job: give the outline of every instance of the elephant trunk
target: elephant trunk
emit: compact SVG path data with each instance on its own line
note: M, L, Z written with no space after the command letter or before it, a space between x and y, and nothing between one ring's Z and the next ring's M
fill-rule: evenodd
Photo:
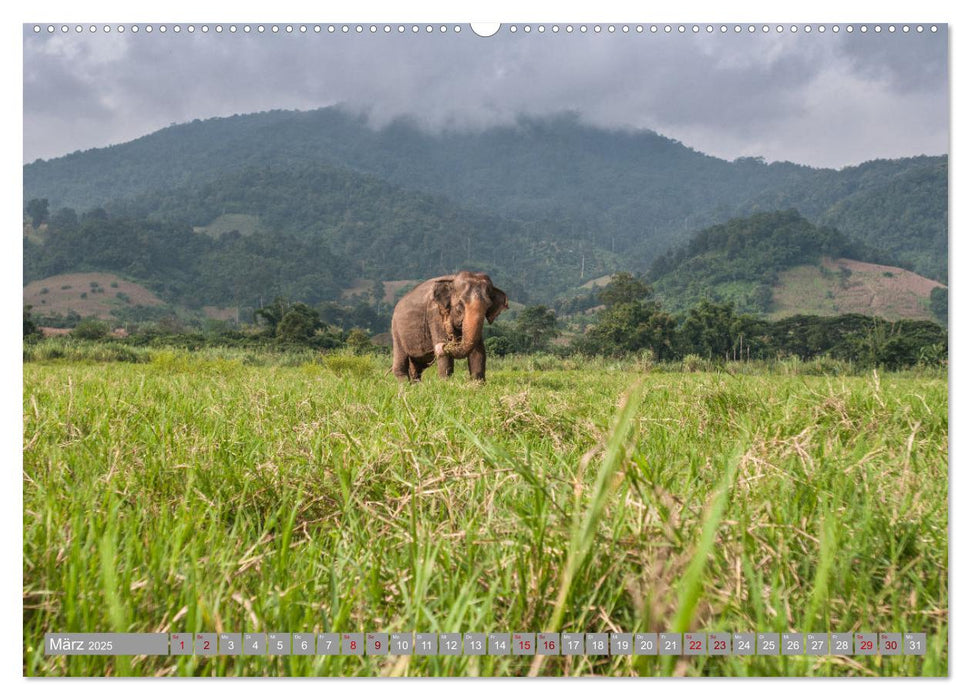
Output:
M456 359L465 359L481 341L486 309L486 303L482 301L474 301L466 305L462 328L462 338L461 342L446 348L449 355Z

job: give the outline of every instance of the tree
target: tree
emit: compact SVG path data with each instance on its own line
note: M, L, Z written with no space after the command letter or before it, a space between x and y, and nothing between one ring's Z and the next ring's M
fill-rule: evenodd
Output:
M385 291L384 282L378 279L374 281L372 288L371 295L373 298L375 306L378 306L384 303Z
M355 354L364 354L370 350L373 346L371 342L370 337L366 330L359 328L353 328L348 334L346 341L346 345Z
M70 208L61 208L50 217L49 226L56 231L73 231L78 225L78 217L76 211Z
M278 326L289 308L289 304L287 300L277 296L272 303L255 310L254 315L254 321L259 324L261 320L266 324L268 330L271 334L276 335Z
M731 303L720 304L705 300L690 310L681 328L682 351L686 354L695 354L708 358L727 358L737 340L736 326L738 318Z
M277 337L286 342L293 342L304 343L310 340L317 329L323 326L319 312L311 307L301 302L297 302L288 309L277 326L276 333Z
M767 313L771 310L773 301L773 292L772 287L768 284L763 283L756 286L752 293L751 300L751 305L755 311L762 313Z
M41 199L32 199L26 204L25 211L31 219L32 226L36 229L42 223L47 220L49 213L49 206L47 198Z
M938 321L946 327L948 322L948 290L944 287L937 287L931 290L930 297L930 309Z
M599 293L599 299L606 307L610 308L616 305L641 302L653 296L653 289L649 284L628 272L621 272L612 276L610 283Z
M23 305L23 340L33 340L42 337L42 334L37 325L33 319L30 311L32 307L31 305Z
M528 306L520 311L516 321L517 330L523 335L526 345L526 351L538 351L546 349L551 341L558 334L556 312L542 305Z
M657 303L634 302L614 305L600 312L596 325L589 330L581 342L581 349L592 353L618 356L646 349L652 350L656 359L663 360L671 356L677 321L673 316L661 310Z

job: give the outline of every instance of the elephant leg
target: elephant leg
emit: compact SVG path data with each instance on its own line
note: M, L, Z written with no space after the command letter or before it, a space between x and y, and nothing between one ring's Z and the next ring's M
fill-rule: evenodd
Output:
M472 379L480 381L485 381L486 355L483 343L479 343L473 349L468 356L469 373Z
M446 354L437 358L438 377L446 379L452 376L454 369L454 359Z
M393 356L392 371L395 377L400 381L406 381L410 379L410 362L408 357L399 346L395 345L393 349Z
M428 367L431 363L427 361L417 360L410 358L409 361L409 373L412 381L420 383L422 374Z

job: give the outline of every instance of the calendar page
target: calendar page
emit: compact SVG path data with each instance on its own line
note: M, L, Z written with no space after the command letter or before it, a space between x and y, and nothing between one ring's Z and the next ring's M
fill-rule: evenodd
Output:
M709 22L652 21L647 4L606 21L442 22L416 12L415 21L326 21L327 6L290 20L267 5L264 21L124 22L95 12L89 21L29 21L23 25L23 622L23 675L33 677L905 677L949 675L949 23L914 6L907 22L867 21L760 21L728 6Z

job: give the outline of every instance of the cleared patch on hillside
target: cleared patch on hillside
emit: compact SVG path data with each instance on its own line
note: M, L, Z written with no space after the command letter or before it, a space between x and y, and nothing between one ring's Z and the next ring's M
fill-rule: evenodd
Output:
M580 288L587 289L591 289L596 286L599 287L604 287L608 285L614 273L611 273L588 281L580 286Z
M351 286L343 289L341 293L342 299L349 299L356 296L361 296L370 297L374 287L374 281L364 278L356 278L351 282Z
M214 320L220 320L235 321L238 313L238 308L236 307L203 306L202 311L205 317Z
M382 299L385 303L394 304L405 293L422 282L424 280L410 279L382 281L384 291ZM352 297L362 295L370 297L374 289L374 281L366 278L358 278L353 281L350 287L344 289L341 294L343 299L348 299Z
M402 294L408 291L419 284L422 280L393 280L384 282L384 291L385 289L384 301L388 303L395 303L400 296L399 293L400 290L405 290Z
M933 289L945 285L901 268L862 262L843 258L835 259L824 258L820 264L798 266L780 273L777 284L773 289L773 310L769 317L778 318L798 314L834 315L856 313L878 316L891 320L904 319L935 320L929 308L929 297Z
M92 272L88 273L75 273L58 275L31 282L23 288L23 304L33 306L33 312L40 315L58 313L66 315L72 310L83 316L96 316L103 319L111 319L113 310L127 306L163 306L164 302L145 287L123 279L113 274Z
M384 347L393 347L393 340L391 332L383 332L372 336L371 339L372 344Z
M204 233L215 238L225 233L235 230L245 237L254 234L259 228L260 224L260 220L258 216L247 214L224 214L219 216L207 225L200 227L194 227L195 233Z

